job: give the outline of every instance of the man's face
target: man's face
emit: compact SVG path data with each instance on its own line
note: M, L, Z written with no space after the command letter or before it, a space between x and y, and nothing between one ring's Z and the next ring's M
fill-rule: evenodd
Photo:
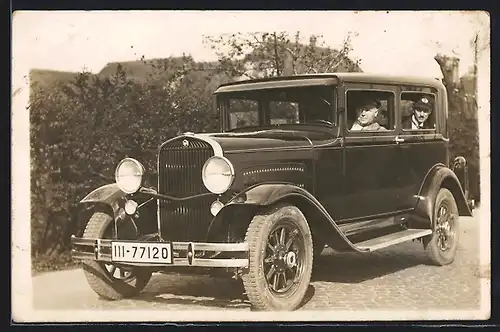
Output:
M375 106L371 105L364 105L366 106L362 106L357 109L358 118L358 122L363 126L369 125L370 124L374 122L378 114L378 110Z
M422 124L423 123L426 121L430 114L430 113L428 110L420 108L415 108L414 111L415 117L418 122Z

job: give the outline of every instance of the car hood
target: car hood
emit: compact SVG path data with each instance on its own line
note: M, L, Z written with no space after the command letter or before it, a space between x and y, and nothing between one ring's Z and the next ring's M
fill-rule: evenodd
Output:
M235 133L231 132L223 133L213 133L204 135L216 141L222 147L223 151L228 153L240 151L252 150L257 149L261 150L276 149L285 149L312 148L315 141L323 141L332 135L327 135L323 132L298 130L261 130L259 131L241 132Z

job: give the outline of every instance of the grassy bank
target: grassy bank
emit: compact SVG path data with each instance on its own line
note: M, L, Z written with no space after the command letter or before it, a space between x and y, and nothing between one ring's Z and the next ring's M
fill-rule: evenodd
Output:
M32 275L36 275L41 273L62 270L74 268L78 268L79 264L71 259L71 255L70 252L63 252L55 254L47 255L39 255L32 257L31 264L32 262Z

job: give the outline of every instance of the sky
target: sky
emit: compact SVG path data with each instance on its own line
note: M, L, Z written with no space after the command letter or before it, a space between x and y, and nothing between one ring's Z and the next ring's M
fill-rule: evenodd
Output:
M322 34L327 45L338 49L349 32L358 33L352 37L352 56L361 59L361 67L366 72L434 76L442 77L439 67L433 58L438 52L460 57L460 74L467 72L473 61L473 50L469 43L476 30L488 28L488 15L478 12L395 12L289 11L275 12L161 11L102 11L98 12L90 11L60 12L47 11L43 12L16 12L13 19L14 68L22 69L40 68L67 71L79 71L85 68L93 72L99 72L108 62L137 60L142 54L147 58L159 58L184 54L190 54L198 61L216 60L215 53L202 43L204 35L219 35L225 33L265 31L288 31L292 34L299 30L303 35Z

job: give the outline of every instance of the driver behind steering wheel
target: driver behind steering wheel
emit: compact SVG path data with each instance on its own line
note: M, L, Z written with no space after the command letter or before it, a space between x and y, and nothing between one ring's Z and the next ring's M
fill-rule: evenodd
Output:
M331 117L330 115L329 108L325 108L325 105L322 103L317 101L308 105L308 109L306 115L306 123L321 123L329 125L332 125Z

